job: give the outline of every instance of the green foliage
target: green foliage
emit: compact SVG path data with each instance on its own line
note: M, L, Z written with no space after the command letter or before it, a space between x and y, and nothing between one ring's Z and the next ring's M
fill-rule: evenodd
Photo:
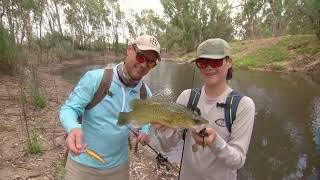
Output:
M55 170L54 175L54 179L59 180L63 180L65 179L66 171L64 167L64 164L62 160L57 160L54 165L55 169L54 172Z
M42 152L40 140L39 136L36 132L32 132L30 135L29 139L27 141L27 149L28 153L30 153L32 155L38 155Z
M96 51L102 51L106 50L107 46L107 44L105 40L104 41L104 37L99 37L98 39L93 42L93 49Z
M10 34L9 33L6 29L1 26L0 27L0 71L4 71L9 70L9 72L13 69L14 65L14 60L15 46L14 42L11 38Z
M304 10L301 10L309 19L313 26L313 29L315 33L316 34L318 39L320 40L320 1L318 0L306 0L304 4L305 6Z
M39 88L39 86L37 85L33 85L31 88L31 97L32 101L31 101L33 106L35 106L35 107L43 109L44 108L47 106L47 101L46 97L41 94Z
M168 26L167 24L165 39L172 43L168 43L168 47L173 47L177 46L183 48L188 52L195 49L199 43L200 44L203 41L210 38L219 37L228 40L232 39L232 34L233 28L231 22L232 21L230 17L231 11L228 1L213 1L199 0L201 1L189 0L178 1L172 0L160 0L164 8L164 12L170 19Z

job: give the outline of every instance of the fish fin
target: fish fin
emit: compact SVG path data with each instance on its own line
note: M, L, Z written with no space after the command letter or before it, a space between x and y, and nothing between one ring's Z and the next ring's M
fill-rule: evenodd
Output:
M166 89L162 89L157 92L156 92L149 98L147 98L147 100L151 100L157 102L162 102L175 101L173 100L177 97L173 94L175 93L169 88L164 88Z
M128 124L130 121L130 112L120 112L118 118L118 120L117 125L122 126Z

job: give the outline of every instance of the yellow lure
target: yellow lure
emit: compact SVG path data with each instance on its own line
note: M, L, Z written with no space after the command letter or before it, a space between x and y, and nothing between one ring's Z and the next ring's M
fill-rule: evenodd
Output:
M92 150L88 149L87 148L86 152L89 156L98 161L104 163L108 162L107 161L97 153Z

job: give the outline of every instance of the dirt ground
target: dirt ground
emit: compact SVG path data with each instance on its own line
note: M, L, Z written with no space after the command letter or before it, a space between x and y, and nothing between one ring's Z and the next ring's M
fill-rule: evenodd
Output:
M28 102L26 106L26 114L29 130L31 132L36 132L39 136L42 149L42 154L36 156L28 154L26 150L26 142L27 138L26 127L20 99L20 94L19 77L8 76L4 75L0 76L0 134L0 180L19 180L32 179L36 180L55 179L63 179L64 171L62 164L65 150L64 143L64 132L58 120L58 110L73 87L73 85L60 77L48 73L54 71L66 65L84 63L87 59L68 61L61 63L52 63L49 65L39 67L38 74L41 89L45 92L48 102L47 106L43 109L37 109L32 106L28 97L27 98ZM138 156L134 155L133 151L130 151L130 180L155 179L175 179L178 172L172 168L168 171L163 167L156 169L156 155L146 147L139 147ZM108 61L111 60L107 56L96 60ZM28 86L23 90L28 93Z

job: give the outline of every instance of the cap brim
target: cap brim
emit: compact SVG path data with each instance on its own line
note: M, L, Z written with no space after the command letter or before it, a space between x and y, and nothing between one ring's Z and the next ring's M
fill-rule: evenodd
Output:
M191 63L196 61L197 59L201 58L216 59L221 59L226 57L226 55L201 55L199 56L195 59L192 61L191 62Z
M161 59L160 52L156 49L152 47L143 45L140 45L136 44L136 45L140 51L141 50L146 51L147 50L151 50L155 51L158 55L158 59L160 62Z

